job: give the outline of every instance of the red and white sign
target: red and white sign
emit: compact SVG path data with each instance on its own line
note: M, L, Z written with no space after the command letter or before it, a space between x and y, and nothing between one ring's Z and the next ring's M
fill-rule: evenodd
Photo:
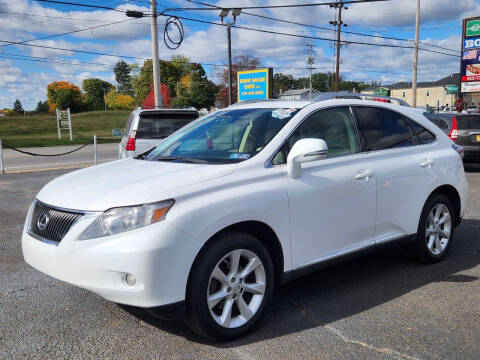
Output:
M473 82L462 82L461 85L461 92L480 92L480 81L477 81Z
M462 81L466 82L475 81L480 81L480 75L469 75L467 76L462 76Z

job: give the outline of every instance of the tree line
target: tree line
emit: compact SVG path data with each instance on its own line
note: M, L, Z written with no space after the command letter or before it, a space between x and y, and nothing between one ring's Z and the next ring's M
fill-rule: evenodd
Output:
M153 78L153 69L152 60L148 59L140 67L137 63L130 64L124 61L118 61L113 70L116 86L104 80L97 78L90 78L83 80L81 90L77 85L64 81L56 81L47 85L47 100L38 102L35 112L55 112L55 109L64 109L69 108L72 112L95 111L107 109L131 109L140 106L152 88ZM172 56L170 61L160 60L160 70L161 82L168 87L171 99L171 107L176 108L190 107L201 108L210 108L217 103L228 106L228 70L226 66L218 67L214 73L220 83L216 84L209 80L202 65L191 62L185 55ZM273 94L276 98L284 91L309 87L309 77L296 78L289 74L275 73L273 79ZM253 69L262 67L261 60L257 57L244 55L234 57L232 64L232 83L233 101L237 100L237 87L236 80L238 71ZM312 75L312 88L319 91L332 91L336 76L331 72L317 72ZM346 91L360 91L375 83L348 81L341 77L339 83L339 90ZM13 113L23 113L23 109L19 100L15 101Z

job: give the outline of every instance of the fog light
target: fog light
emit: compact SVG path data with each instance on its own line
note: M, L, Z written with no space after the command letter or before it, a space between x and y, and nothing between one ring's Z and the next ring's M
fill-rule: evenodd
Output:
M136 283L136 278L135 276L131 274L127 274L125 279L127 284L127 285L132 286L134 286Z

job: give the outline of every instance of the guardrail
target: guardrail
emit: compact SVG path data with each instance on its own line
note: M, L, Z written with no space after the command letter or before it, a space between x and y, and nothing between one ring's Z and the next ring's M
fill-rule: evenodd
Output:
M92 140L72 150L66 152L54 154L46 154L36 153L20 149L10 145L0 139L0 174L5 174L5 169L3 157L3 148L8 149L24 154L32 156L47 157L51 157L62 156L70 154L80 150L84 148L89 145L93 145L94 165L98 164L97 163L97 142L98 140L102 141L113 142L112 139L102 138L98 138L95 134Z

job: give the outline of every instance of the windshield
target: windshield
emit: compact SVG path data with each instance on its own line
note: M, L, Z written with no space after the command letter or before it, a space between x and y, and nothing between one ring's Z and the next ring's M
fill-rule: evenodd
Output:
M189 124L165 140L146 156L146 160L181 161L190 161L194 160L211 163L222 163L237 162L249 159L262 150L265 146L299 110L297 109L241 109L220 111L197 120Z

